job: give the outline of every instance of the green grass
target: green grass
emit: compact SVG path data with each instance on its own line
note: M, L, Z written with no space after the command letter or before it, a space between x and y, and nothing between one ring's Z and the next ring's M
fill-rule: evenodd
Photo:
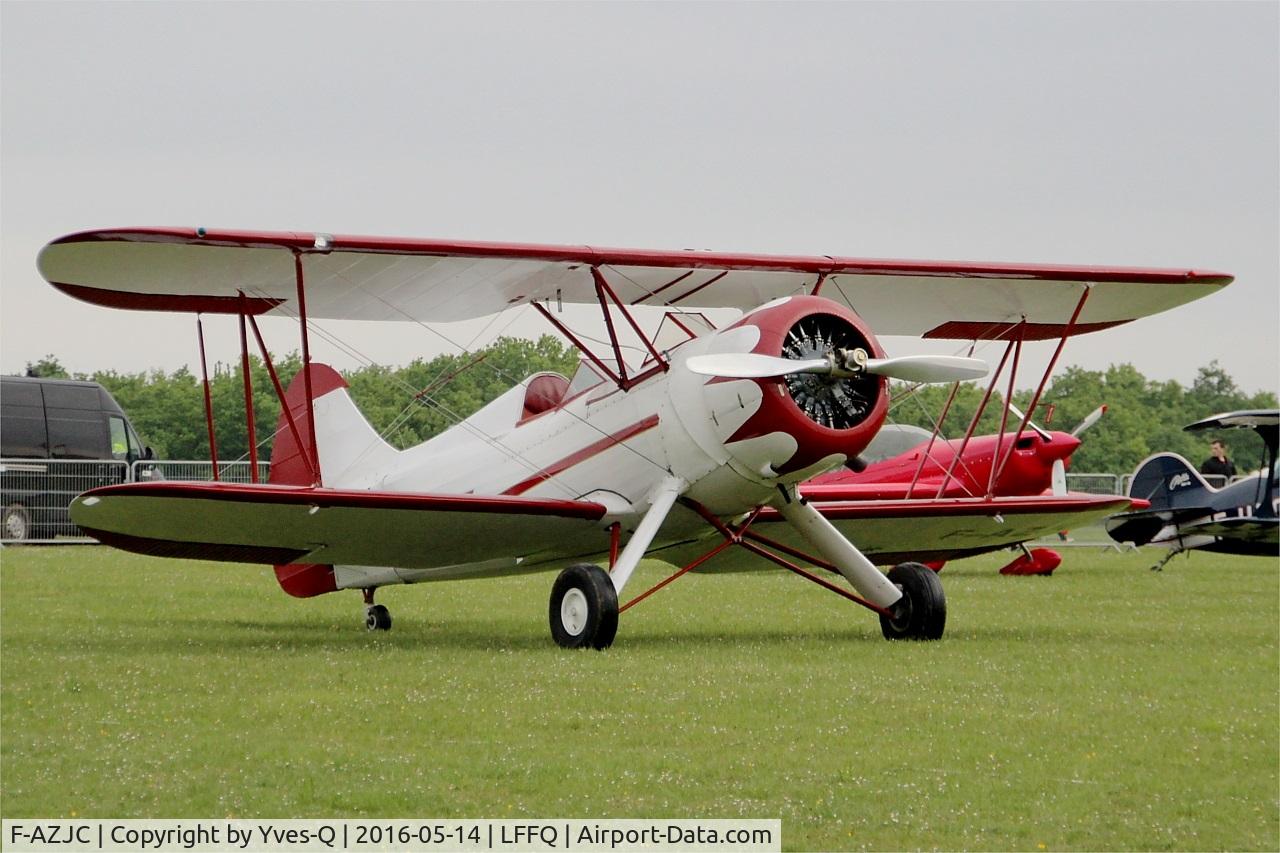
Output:
M872 615L790 575L689 576L624 615L616 645L606 653L563 651L548 638L545 601L554 575L385 589L378 594L396 618L389 636L366 633L356 592L299 602L281 594L265 569L142 558L100 548L11 548L0 552L0 760L3 817L778 817L787 849L921 848L1280 849L1280 581L1276 561L1194 555L1151 574L1155 553L1103 555L1089 548L1064 549L1066 562L1053 578L997 576L1005 555L953 563L942 574L949 601L948 635L939 643L887 643ZM638 572L629 593L661 577L655 563Z

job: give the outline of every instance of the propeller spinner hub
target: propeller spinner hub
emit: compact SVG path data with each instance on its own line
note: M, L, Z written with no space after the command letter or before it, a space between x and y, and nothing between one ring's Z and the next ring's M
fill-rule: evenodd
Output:
M708 399L724 394L731 401L757 399L745 419L736 421L720 439L739 471L765 482L796 481L836 466L857 455L871 441L887 413L886 379L863 369L868 360L885 356L864 321L846 307L820 297L798 296L753 311L724 332L745 326L757 327L751 354L782 361L811 363L812 372L734 379L722 376L703 386ZM734 390L745 382L756 386L754 396ZM717 412L718 423L727 424L727 419Z
M844 318L833 314L811 314L796 321L785 336L780 353L782 357L799 361L827 359L832 366L829 373L793 373L781 378L792 401L809 420L833 430L850 429L864 422L874 409L883 383L879 377L865 372L869 342L866 335Z

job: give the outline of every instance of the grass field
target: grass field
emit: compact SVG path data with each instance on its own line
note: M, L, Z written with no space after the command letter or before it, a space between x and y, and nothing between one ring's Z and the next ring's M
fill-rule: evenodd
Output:
M950 564L942 574L950 605L947 636L939 643L887 643L872 615L790 575L690 576L624 615L616 645L607 652L567 652L552 645L545 620L551 575L381 590L396 622L390 635L366 633L356 592L297 602L281 594L265 569L141 558L98 547L25 548L0 551L0 802L4 817L779 817L785 848L1280 849L1280 575L1275 561L1194 555L1151 574L1152 553L1117 555L1076 547L1053 578L998 577L1005 555ZM641 568L632 590L661 577L656 563Z

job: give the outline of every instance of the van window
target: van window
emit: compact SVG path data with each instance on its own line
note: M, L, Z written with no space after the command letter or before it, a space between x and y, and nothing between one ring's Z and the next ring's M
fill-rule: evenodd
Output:
M99 390L97 386L51 383L44 385L44 399L46 408L53 409L70 409L100 412L102 408L99 396Z
M116 460L124 460L130 457L126 426L122 417L110 416L108 419L110 435L110 443L111 457Z
M43 401L40 386L32 382L2 380L0 384L0 405L6 408L12 406L29 406L43 408Z
M100 412L78 412L71 410L51 411L47 420L50 456L54 458L81 459L102 459L108 457L105 430Z
M30 406L10 405L7 398L2 411L3 423L0 432L3 438L3 447L0 456L9 457L39 458L47 456L44 410L42 406Z
M129 455L130 460L135 460L143 458L143 445L131 426L126 423L128 439Z

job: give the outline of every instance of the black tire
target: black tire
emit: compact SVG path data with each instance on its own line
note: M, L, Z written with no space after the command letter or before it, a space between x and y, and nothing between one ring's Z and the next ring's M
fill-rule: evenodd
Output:
M619 615L617 595L610 576L597 565L579 564L567 568L560 573L552 589L549 606L549 619L552 635L558 645L567 648L586 648L604 649L611 645L616 635Z
M888 574L888 579L902 590L904 596L891 608L894 612L893 618L881 615L880 622L884 637L891 640L911 639L918 640L936 640L941 638L945 629L946 613L945 594L937 574L921 563L907 562L893 567Z
M20 542L32 538L32 529L30 515L27 509L20 503L15 502L3 508L3 518L0 522L0 538L9 542Z
M375 605L367 609L366 620L366 626L369 631L386 631L390 630L392 623L392 618L387 608L383 605Z

